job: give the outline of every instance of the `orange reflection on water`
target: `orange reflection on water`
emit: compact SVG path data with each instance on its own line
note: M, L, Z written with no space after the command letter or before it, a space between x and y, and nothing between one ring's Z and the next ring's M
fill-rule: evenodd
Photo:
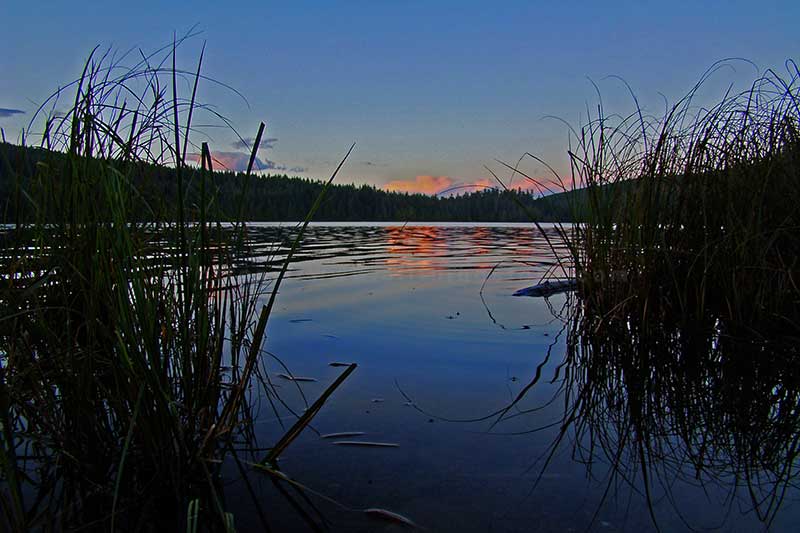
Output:
M445 257L447 248L446 238L441 227L431 226L396 226L387 228L387 251L389 256L385 260L385 264L391 273L396 275L422 271L440 270L446 267L446 261Z
M532 234L538 234L538 230L531 228L516 232L507 233L506 237L511 241L510 249L510 253L516 258L521 260L532 259L532 255L534 251L532 245Z
M474 269L492 269L506 254L519 255L530 253L530 235L522 235L515 241L512 248L498 242L497 228L480 227L417 226L395 226L386 228L386 249L387 255L382 262L393 275L435 271Z
M483 227L473 227L468 235L468 239L472 244L473 248L472 255L484 255L489 254L493 251L491 249L492 243L491 234L489 228Z

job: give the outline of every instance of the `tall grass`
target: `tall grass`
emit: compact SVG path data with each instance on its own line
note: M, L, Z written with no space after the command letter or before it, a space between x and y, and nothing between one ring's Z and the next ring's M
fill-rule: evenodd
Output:
M628 116L606 116L601 105L597 116L574 134L570 152L573 210L582 222L562 229L578 285L565 325L567 332L567 353L553 376L564 410L558 434L544 462L564 443L572 442L574 455L589 465L602 462L610 469L606 497L627 483L644 493L655 525L659 523L655 501L661 499L677 507L672 491L678 481L727 489L731 508L744 496L744 506L768 525L774 519L788 490L797 486L800 448L800 123L800 70L790 61L784 73L769 71L741 93L726 92L712 108L695 106L695 98L716 66L680 101L659 118L649 118L638 108Z
M262 340L280 279L270 288L264 275L242 267L247 253L243 210L230 217L218 210L209 146L193 144L193 118L201 111L226 123L220 115L195 100L201 75L202 51L195 71L185 72L176 67L177 42L148 55L92 53L80 78L57 93L39 112L46 115L41 145L53 150L29 172L26 162L5 162L19 171L13 228L5 232L0 283L0 468L5 486L0 493L0 521L7 530L92 528L106 530L232 529L233 517L226 509L220 476L221 464L241 446L253 446L251 395L274 393L260 377ZM166 164L176 168L176 204L145 202L143 168L148 164ZM200 152L200 167L186 165L187 153ZM75 95L66 112L57 112L67 92ZM271 289L270 302L259 310L258 299ZM253 145L249 175L264 125ZM185 98L178 93L183 82L190 90Z
M722 319L728 325L746 328L774 326L776 332L796 329L800 240L797 236L800 225L796 207L800 198L800 77L796 64L787 62L787 76L770 71L739 94L726 93L716 105L707 109L694 107L694 98L706 78L660 119L649 120L638 111L628 117L615 120L604 117L601 106L598 117L577 133L577 145L571 152L572 182L586 191L581 208L584 224L574 226L570 238L575 268L583 284L582 296L594 305L625 315L630 309L654 323L676 315L686 321Z

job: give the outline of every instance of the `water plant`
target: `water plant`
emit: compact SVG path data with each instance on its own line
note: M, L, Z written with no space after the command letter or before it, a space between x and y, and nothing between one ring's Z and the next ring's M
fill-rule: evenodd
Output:
M234 519L225 506L221 467L232 458L241 469L240 449L254 449L252 398L276 399L275 390L262 373L262 345L280 281L321 196L301 226L276 280L270 282L265 273L249 267L245 203L247 179L240 196L238 213L226 213L219 209L213 159L207 143L194 144L195 119L201 112L226 124L224 117L196 100L204 52L191 72L177 67L177 49L188 36L150 54L93 51L79 79L58 91L38 112L45 122L40 145L47 149L35 160L1 162L15 173L14 219L2 234L0 301L0 522L6 530L93 528L107 530L233 530ZM174 203L146 193L151 165L166 165L175 169ZM264 124L253 144L247 176L251 174ZM76 95L66 111L57 111L70 91ZM180 81L192 89L186 97L179 94ZM194 152L199 165L186 164Z
M647 117L638 106L628 116L606 116L601 103L595 118L573 133L570 176L558 180L569 185L573 211L581 222L561 229L571 253L565 269L578 281L565 318L566 351L552 378L564 408L557 435L544 458L545 465L562 443L571 442L574 456L590 466L602 463L609 473L605 498L623 484L643 493L656 528L660 524L654 502L664 496L681 513L670 491L679 482L722 488L731 509L737 501L769 527L788 491L796 487L800 433L800 284L800 88L800 71L795 63L787 61L785 72L768 71L743 92L726 91L710 108L695 105L698 92L724 63L713 66L687 95L660 117Z

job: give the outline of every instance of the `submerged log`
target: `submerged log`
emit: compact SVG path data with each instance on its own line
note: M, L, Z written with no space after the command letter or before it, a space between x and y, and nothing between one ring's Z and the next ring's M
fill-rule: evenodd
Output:
M514 296L547 297L556 294L572 291L577 289L577 280L573 279L568 279L564 280L545 281L536 285L518 290L512 295Z

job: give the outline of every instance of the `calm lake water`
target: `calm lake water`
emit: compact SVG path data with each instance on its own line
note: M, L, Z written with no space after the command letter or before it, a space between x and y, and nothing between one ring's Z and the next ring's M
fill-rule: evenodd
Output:
M543 459L551 448L564 403L550 402L555 387L550 382L564 353L563 320L558 316L565 303L564 295L545 299L512 297L514 290L536 283L556 265L543 236L532 225L418 224L398 225L350 224L312 226L283 285L267 330L266 349L285 363L295 375L312 377L319 381L294 384L275 375L286 371L273 361L268 366L285 402L296 411L304 408L297 386L311 403L344 369L328 366L332 361L358 362L358 368L330 399L308 429L283 453L279 467L291 478L341 504L307 493L307 499L284 483L283 495L267 476L250 478L275 530L314 530L308 520L335 531L392 531L403 527L362 514L358 509L383 508L403 515L431 531L655 531L644 496L622 482L607 490L607 467L598 462L590 470L572 454L572 443L562 443L547 466ZM669 494L655 493L654 510L662 531L714 528L730 531L764 530L743 499L727 499L729 488L678 483ZM257 514L241 483L227 491L228 505L242 530L259 529ZM252 224L249 232L267 263L292 225ZM552 358L542 368L542 378L505 421L495 425L488 415L504 407L530 382L550 349ZM261 402L258 424L259 443L269 447L283 432L266 399ZM344 447L318 436L325 433L363 431L362 440L396 443L396 448ZM791 531L800 518L796 492L789 493L771 529ZM548 226L552 239L557 240L555 229Z

